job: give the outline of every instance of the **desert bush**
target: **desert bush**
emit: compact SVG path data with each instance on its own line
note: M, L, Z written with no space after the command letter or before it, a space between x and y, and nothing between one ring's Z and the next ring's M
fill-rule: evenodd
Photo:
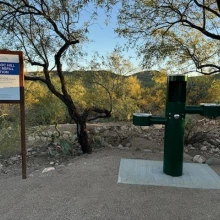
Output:
M2 157L9 157L9 156L17 153L20 149L20 121L19 106L15 104L1 104L0 115L0 124L1 128L0 137L0 155L2 155Z
M27 126L31 126L46 125L52 124L55 122L61 123L65 123L70 121L70 118L67 112L66 108L62 102L55 97L52 93L48 92L48 90L43 84L34 82L29 82L26 87L25 94L27 125ZM33 91L37 91L35 90L40 91L37 93Z
M218 129L218 121L217 124L211 126L208 124L211 120L206 118L200 119L197 117L189 115L186 115L185 130L184 144L187 145L192 144L190 145L202 143L205 141L210 142L212 145L213 143L213 135L215 130Z

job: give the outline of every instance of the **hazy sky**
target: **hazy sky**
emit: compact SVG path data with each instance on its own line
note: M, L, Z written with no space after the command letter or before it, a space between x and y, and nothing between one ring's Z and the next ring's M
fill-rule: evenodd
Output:
M99 15L97 20L94 24L90 26L88 35L90 40L93 41L84 46L84 49L87 51L88 55L88 59L90 59L93 53L96 51L102 55L104 56L113 51L116 45L119 45L124 46L127 40L123 38L119 38L115 32L114 33L114 28L116 28L117 24L117 12L118 8L116 6L112 14L110 19L108 25L105 24L106 16L104 11L99 9L98 13ZM140 68L140 63L141 59L138 59L136 56L135 50L129 49L131 50L123 52L123 57L129 60L135 67Z
M97 20L93 22L93 24L89 26L88 30L89 32L88 34L88 38L90 42L86 43L82 43L84 44L83 49L88 55L87 57L83 57L81 61L80 65L85 67L86 68L88 66L88 62L92 57L95 52L99 52L98 53L103 56L106 56L112 52L117 45L122 46L124 46L126 42L126 39L118 37L114 30L117 26L117 20L118 6L115 6L111 14L111 18L109 20L108 25L104 24L107 17L104 10L103 9L99 9L98 11L98 15ZM134 73L135 72L142 70L140 63L141 59L137 59L135 50L129 49L131 50L123 52L123 57L128 60L132 63L135 69ZM79 20L81 24L84 22L89 20L91 14L89 14L89 8L87 12L86 10L82 15L81 13L80 18ZM34 71L38 70L34 67L28 66L28 70ZM66 65L64 64L63 68L68 70L68 69ZM53 62L53 56L52 58L52 64ZM85 58L87 61L84 60ZM92 12L92 7L91 10Z

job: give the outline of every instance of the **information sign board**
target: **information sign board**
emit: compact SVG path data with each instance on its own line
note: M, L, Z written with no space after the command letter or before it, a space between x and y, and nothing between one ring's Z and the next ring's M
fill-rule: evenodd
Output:
M0 100L20 100L20 72L19 59L19 55L17 54L0 54Z
M22 179L26 179L27 174L26 173L27 166L26 158L26 154L25 131L25 113L24 90L24 83L23 60L23 53L20 51L16 51L0 50L0 103L4 104L8 103L13 104L20 104L21 134L21 145L22 167Z

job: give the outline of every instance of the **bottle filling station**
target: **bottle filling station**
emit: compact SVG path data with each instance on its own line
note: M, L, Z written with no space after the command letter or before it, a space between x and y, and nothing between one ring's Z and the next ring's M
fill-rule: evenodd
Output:
M185 118L185 114L199 114L204 116L208 116L215 117L220 116L220 104L207 103L201 104L198 106L186 106L186 91L187 75L171 75L167 77L167 89L166 106L165 117L159 117L150 115L152 114L142 113L133 113L133 124L137 126L149 126L155 124L164 124L165 126L164 148L163 171L165 174L176 177L182 175L183 167L183 156L184 140Z

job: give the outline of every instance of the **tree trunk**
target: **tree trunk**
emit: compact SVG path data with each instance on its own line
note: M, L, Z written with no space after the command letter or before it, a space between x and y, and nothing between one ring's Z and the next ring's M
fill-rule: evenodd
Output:
M91 154L92 152L92 148L90 144L89 144L87 131L86 128L86 122L81 122L83 123L77 123L77 134L79 143L84 154Z

